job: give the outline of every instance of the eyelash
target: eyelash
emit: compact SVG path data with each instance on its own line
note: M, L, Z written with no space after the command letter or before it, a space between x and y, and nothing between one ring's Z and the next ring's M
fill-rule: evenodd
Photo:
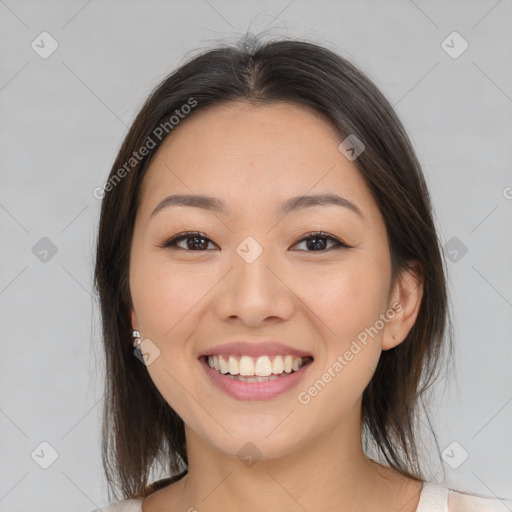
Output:
M198 250L184 249L180 247L176 247L177 242L191 238L202 238L213 243L211 240L202 233L190 231L175 236L159 245L160 248L169 248L174 247L189 252L205 252L205 250ZM321 231L315 231L308 234L296 242L294 245L315 237L322 237L336 242L336 245L328 249L313 251L315 250L304 250L304 252L326 252L331 249L351 248L350 246L333 236Z

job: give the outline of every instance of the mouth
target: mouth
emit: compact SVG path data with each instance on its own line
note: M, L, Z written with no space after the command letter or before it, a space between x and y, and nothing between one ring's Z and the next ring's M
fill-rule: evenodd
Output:
M282 378L294 373L298 372L304 367L313 362L313 357L309 356L301 357L293 355L287 354L272 356L268 355L264 355L257 357L221 354L200 356L200 359L212 369L225 377L243 382L265 382Z
M314 360L313 354L304 348L296 347L294 343L289 344L270 339L252 337L248 339L231 340L225 343L212 346L196 356L207 378L207 382L228 396L237 400L249 401L254 400L269 400L281 396L286 397L292 389L298 386L299 382L305 379Z

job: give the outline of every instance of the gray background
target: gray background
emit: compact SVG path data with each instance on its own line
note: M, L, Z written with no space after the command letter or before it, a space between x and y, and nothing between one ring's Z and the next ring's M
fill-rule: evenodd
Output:
M510 172L512 121L511 1L328 1L282 0L243 2L220 0L157 2L71 1L51 2L0 0L0 105L2 110L0 216L2 230L0 292L2 344L0 430L1 448L0 511L87 511L107 503L100 461L100 415L102 403L102 362L98 308L91 294L94 248L100 203L93 195L94 188L103 185L130 122L152 88L196 49L211 47L219 37L234 43L242 33L270 29L271 35L298 36L324 44L358 65L382 89L404 123L421 160L432 195L440 237L450 250L449 280L455 325L457 377L436 388L432 417L444 458L433 462L431 479L464 490L491 496L512 497L512 383L511 370L512 284L511 259L512 177ZM30 45L50 48L48 39L40 43L45 30L59 43L56 52L44 59ZM463 42L452 37L441 43L456 30L470 46L456 58ZM52 448L59 456L46 470L40 467L52 461Z

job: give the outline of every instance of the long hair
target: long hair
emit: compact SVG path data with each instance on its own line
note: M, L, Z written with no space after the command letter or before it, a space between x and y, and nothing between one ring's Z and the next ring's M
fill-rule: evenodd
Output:
M393 280L408 268L408 260L416 260L422 265L423 295L416 321L404 341L394 348L382 352L375 372L363 394L361 414L364 440L375 445L389 466L410 478L422 479L415 428L420 398L437 377L444 347L452 350L452 335L445 336L450 323L444 261L433 220L433 212L422 170L405 130L388 101L367 76L346 60L331 50L311 42L281 38L267 42L245 37L235 47L224 44L196 55L170 74L154 89L131 125L104 186L98 193L102 199L95 268L95 289L99 295L106 366L102 438L102 459L110 490L120 489L123 498L145 496L173 480L188 465L183 421L163 398L153 383L145 367L133 354L130 309L132 305L128 277L130 249L142 181L151 161L165 137L171 137L175 124L185 122L204 108L243 100L257 106L284 101L319 112L338 132L341 140L352 134L365 143L365 149L354 162L370 190L384 219L389 241ZM148 486L150 471L155 462L161 464L170 477Z

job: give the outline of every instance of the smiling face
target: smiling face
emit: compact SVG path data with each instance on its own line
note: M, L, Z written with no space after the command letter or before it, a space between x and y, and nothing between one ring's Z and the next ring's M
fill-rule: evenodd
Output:
M145 177L131 246L130 287L133 303L132 326L161 353L146 367L156 387L193 433L207 445L234 456L246 442L253 442L266 458L281 456L337 429L337 435L359 436L359 419L362 393L370 380L381 352L403 340L416 316L397 314L382 320L399 295L391 287L391 264L386 230L382 215L355 165L339 151L340 137L321 116L303 107L285 103L255 106L240 102L214 107L199 112L175 129L160 148ZM271 398L246 400L232 396L215 385L201 356L216 346L241 339L258 348L258 342L275 341L312 355L313 359L291 388ZM224 208L210 209L170 203L153 211L168 195L206 195ZM328 204L314 204L311 198L324 193L344 198ZM174 245L165 246L167 241L188 231L195 232L175 241ZM308 391L319 379L323 382L316 391Z

